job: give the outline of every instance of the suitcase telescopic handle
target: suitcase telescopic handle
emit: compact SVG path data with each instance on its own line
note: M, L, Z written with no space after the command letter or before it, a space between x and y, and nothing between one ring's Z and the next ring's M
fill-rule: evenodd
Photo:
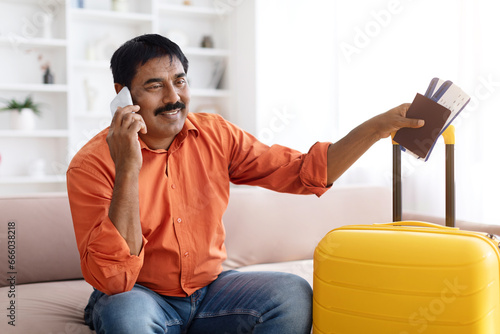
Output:
M390 227L397 226L401 226L420 227L438 228L441 229L459 229L456 227L450 227L426 222L418 221L396 221L398 222L385 223L379 224L375 224L378 226L386 226Z
M446 145L446 226L451 227L455 226L455 197L454 162L455 129L453 125L449 125L442 134ZM401 148L399 144L392 139L393 147L393 221L397 222L402 220L402 184L401 161ZM391 138L394 138L395 133L393 133Z

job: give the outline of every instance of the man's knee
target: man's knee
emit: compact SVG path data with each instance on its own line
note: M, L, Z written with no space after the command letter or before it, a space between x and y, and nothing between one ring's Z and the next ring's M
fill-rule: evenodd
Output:
M312 322L312 289L309 283L301 277L290 274L285 274L277 277L273 284L273 291L270 297L270 302L274 304L270 310L261 317L261 329L273 332L279 328L285 333L309 333Z
M275 290L276 292L275 298L279 299L284 303L289 305L293 309L299 309L303 312L312 308L312 289L309 283L304 279L299 276L291 274L285 274L277 280L275 285L280 288Z
M110 296L106 295L102 296L95 304L92 319L97 333L109 333L113 332L120 333L164 333L166 329L167 320L164 312L159 304L153 297L141 290L134 289L130 291Z

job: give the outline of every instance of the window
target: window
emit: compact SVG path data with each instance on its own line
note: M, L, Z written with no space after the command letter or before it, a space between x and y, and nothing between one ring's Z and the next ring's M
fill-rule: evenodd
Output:
M499 12L500 4L495 1L481 0L420 0L298 1L276 0L259 0L257 4L257 136L267 143L279 143L305 151L317 140L336 141L362 122L404 102L411 102L417 92L423 93L433 76L451 80L471 95L472 101L454 123L457 129L456 160L457 218L486 223L500 223L495 204L500 201L497 148L496 129L500 119L500 46L497 35L500 30L500 21L494 16ZM444 216L444 146L441 140L427 163L421 163L404 158L404 210L440 216ZM338 180L337 184L391 184L391 146L389 138L377 143L347 172Z

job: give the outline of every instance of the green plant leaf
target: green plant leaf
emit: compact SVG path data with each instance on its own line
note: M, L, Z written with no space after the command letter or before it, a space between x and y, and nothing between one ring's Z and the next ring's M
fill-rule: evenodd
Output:
M35 103L31 95L29 95L23 100L25 101L19 101L14 98L10 99L3 99L5 104L6 105L2 108L0 110L6 111L7 110L16 110L20 113L22 109L31 109L36 115L40 115L41 113L41 104L39 103Z

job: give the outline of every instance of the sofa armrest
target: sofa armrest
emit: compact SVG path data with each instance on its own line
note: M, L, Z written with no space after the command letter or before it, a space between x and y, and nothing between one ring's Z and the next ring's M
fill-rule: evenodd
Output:
M0 263L8 264L7 243L11 240L10 247L15 258L12 270L0 270L0 286L8 285L9 272L16 272L16 284L72 279L82 278L79 259L68 200L66 193L52 193L50 194L38 194L30 196L0 197L0 215L2 221L0 225L0 245L5 245L5 249L0 250Z

